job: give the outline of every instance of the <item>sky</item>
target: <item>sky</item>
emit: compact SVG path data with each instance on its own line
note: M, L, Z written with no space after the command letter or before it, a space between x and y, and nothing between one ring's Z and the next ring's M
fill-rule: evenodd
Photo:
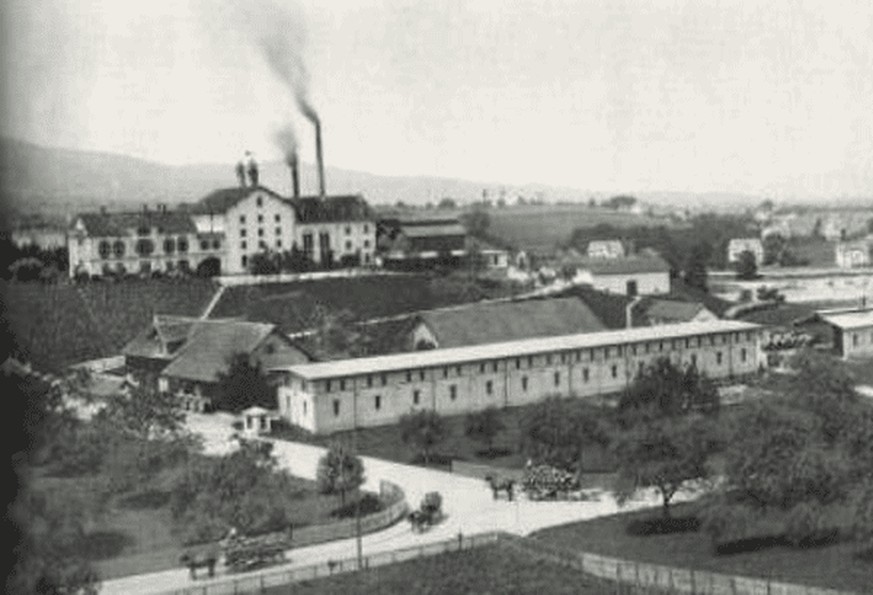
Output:
M248 148L263 160L282 156L275 132L290 125L297 132L303 161L314 161L312 125L299 113L297 95L318 109L323 125L326 164L385 175L431 175L509 184L542 183L598 191L737 192L786 199L873 198L873 3L866 1L637 0L517 1L395 0L322 1L247 0L153 0L144 3L113 0L6 0L3 16L3 94L0 133L44 145L122 153L168 163L233 162ZM279 50L279 67L271 67L264 46Z

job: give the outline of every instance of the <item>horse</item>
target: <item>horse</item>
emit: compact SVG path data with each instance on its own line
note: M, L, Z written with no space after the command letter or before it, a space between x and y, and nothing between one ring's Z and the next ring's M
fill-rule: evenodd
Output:
M207 568L209 577L214 577L215 573L215 567L217 562L218 556L216 552L212 550L207 550L198 552L187 552L180 556L180 563L188 567L191 580L197 580L196 571L200 568Z
M491 475L487 475L485 479L492 491L493 499L497 500L501 491L506 491L508 501L512 502L514 497L514 490L515 480L510 478L497 479Z

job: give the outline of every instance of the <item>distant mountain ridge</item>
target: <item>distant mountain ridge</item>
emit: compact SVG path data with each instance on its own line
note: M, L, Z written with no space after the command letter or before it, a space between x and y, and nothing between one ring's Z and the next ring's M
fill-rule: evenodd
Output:
M46 147L6 137L0 137L0 186L5 210L15 213L40 213L57 216L106 206L111 209L139 208L144 204L194 202L217 188L236 185L234 163L170 165L117 154ZM401 201L409 205L422 206L429 202L436 204L445 196L466 203L481 199L485 188L489 199L497 201L502 195L511 203L520 195L528 199L540 197L550 203L587 201L593 197L599 201L616 193L603 193L542 184L504 185L430 176L385 176L328 166L326 173L326 188L329 193L361 193L373 204L392 204ZM727 193L648 192L635 194L638 198L657 204L706 206L717 207L721 205L750 206L760 202L758 197ZM291 192L290 175L284 162L272 161L260 163L262 182L283 195ZM317 186L315 166L305 163L301 165L301 189L304 194L314 193Z

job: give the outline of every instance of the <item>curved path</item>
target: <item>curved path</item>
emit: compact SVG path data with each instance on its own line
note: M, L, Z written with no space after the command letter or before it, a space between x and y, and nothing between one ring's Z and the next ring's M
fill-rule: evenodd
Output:
M511 503L503 499L494 501L490 490L484 481L441 471L396 463L370 457L362 457L366 476L365 489L378 492L380 479L391 481L403 489L410 506L416 507L426 492L439 491L443 497L444 521L423 533L413 533L407 523L403 522L363 537L362 546L364 555L446 540L461 533L467 535L496 530L522 535L547 527L612 514L621 510L611 495L602 494L597 501L577 502L534 502L521 499ZM160 593L209 583L205 580L191 581L185 568L176 569L126 577L105 581L100 593L116 594ZM189 424L192 430L203 435L205 451L213 455L228 452L235 444L230 436L233 417L226 414L189 414ZM317 446L276 440L274 454L281 464L293 474L314 480L318 461L326 449ZM356 540L351 538L289 550L287 568L356 557ZM654 493L648 493L626 504L622 510L656 505L658 501ZM262 572L273 572L283 566L271 566ZM219 581L224 571L220 568L214 580Z

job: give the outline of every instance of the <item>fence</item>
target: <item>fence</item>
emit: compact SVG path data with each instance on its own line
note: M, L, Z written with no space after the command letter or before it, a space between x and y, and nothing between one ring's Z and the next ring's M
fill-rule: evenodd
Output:
M567 550L552 546L532 538L524 539L508 537L505 541L511 547L522 550L532 556L575 569L595 577L629 587L634 592L649 592L653 590L660 593L702 595L847 595L845 591L777 582L760 578L733 576L698 570L683 569L642 562L630 561L592 554Z
M179 590L167 592L177 595L213 595L240 594L261 592L269 588L274 588L350 572L451 552L463 551L496 543L503 538L503 533L491 532L467 537L460 534L455 538L434 543L372 554L363 557L360 569L356 558L350 558L328 561L324 563L291 569L278 569L251 575L211 580Z
M405 516L408 508L403 491L395 484L385 481L380 481L380 499L387 504L386 508L380 512L364 516L360 520L362 533L368 533L376 531L388 526ZM309 526L294 530L293 537L293 547L302 547L356 536L356 519L352 519L326 524Z
M378 269L351 268L329 271L319 271L299 273L283 273L267 275L253 275L249 274L221 276L217 278L218 282L224 286L254 285L261 284L281 283L336 278L397 275L401 273Z

